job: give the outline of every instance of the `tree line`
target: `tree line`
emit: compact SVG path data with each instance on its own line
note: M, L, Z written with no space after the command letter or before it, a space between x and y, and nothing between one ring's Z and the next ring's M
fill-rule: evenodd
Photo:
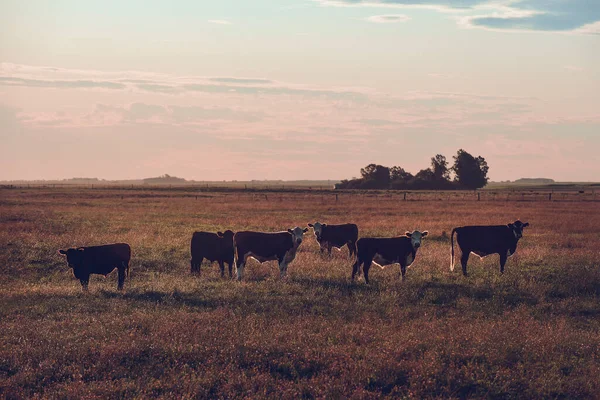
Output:
M335 185L336 189L384 189L407 190L437 190L476 189L484 187L488 181L487 175L489 168L484 158L480 156L475 157L461 148L453 158L455 163L450 167L446 157L440 154L431 158L431 166L418 172L414 175L398 166L388 167L377 164L370 164L360 170L361 178L356 178L349 180L343 180Z

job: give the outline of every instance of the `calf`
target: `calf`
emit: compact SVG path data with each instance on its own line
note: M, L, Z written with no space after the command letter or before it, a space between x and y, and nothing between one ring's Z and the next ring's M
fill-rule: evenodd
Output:
M462 253L461 260L463 275L467 276L467 264L470 253L474 253L482 258L492 254L499 254L500 258L500 272L504 273L504 267L508 257L514 254L519 240L523 234L523 229L529 225L529 223L523 223L518 220L507 225L485 226L471 226L457 227L452 230L451 237L451 263L450 270L454 271L454 238L455 232L457 241Z
M318 222L314 224L308 224L308 226L313 228L316 239L320 246L320 250L321 254L326 248L328 250L328 254L331 255L331 249L334 247L339 249L345 245L347 245L350 257L351 256L356 253L356 242L358 238L358 228L356 224L346 224L336 225L322 224Z
M59 250L58 253L65 256L68 264L73 270L74 276L80 280L83 290L87 292L88 288L89 278L91 274L98 274L106 276L116 268L118 269L118 290L122 290L126 275L129 276L129 264L131 256L131 249L128 243L118 243L108 245L72 248L65 250Z
M297 250L303 239L303 235L309 228L304 229L297 227L282 232L270 233L247 231L237 232L234 237L234 244L236 252L236 259L237 279L241 280L243 276L243 272L247 259L251 257L262 263L271 260L278 260L281 279L287 274L287 266L294 260Z
M211 262L218 261L222 278L225 272L224 264L228 263L229 275L231 278L234 259L234 249L233 242L234 232L228 229L224 232L219 232L215 233L209 232L194 232L191 241L191 274L195 273L200 274L201 264L204 258Z
M369 270L372 262L383 268L388 265L400 263L402 280L405 279L406 268L412 264L415 258L423 238L428 235L428 231L415 231L411 233L407 231L405 236L388 238L362 238L358 240L357 245L358 250L357 255L357 259L353 266L352 279L354 281L355 275L360 273L360 268L363 264L364 277L367 284L369 283Z

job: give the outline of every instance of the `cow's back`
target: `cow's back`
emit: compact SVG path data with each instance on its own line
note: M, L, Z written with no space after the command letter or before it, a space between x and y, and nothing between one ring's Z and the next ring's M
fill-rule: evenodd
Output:
M234 237L234 244L239 256L250 251L259 255L269 256L273 254L283 252L284 252L293 247L292 235L287 232L280 232L272 233L248 231L243 231L235 233Z
M322 240L335 242L339 242L339 244L344 244L349 241L354 242L358 241L358 227L356 224L352 224L348 224L332 225L325 225L322 229Z
M506 251L504 250L511 246L515 239L510 230L506 225L496 225L492 226L467 226L456 228L457 242L462 249L469 250L480 250L489 254Z
M365 256L370 257L375 254L379 254L383 256L388 257L391 259L400 254L409 252L412 248L410 242L410 238L406 237L394 237L390 238L360 238L357 242L358 253L359 257Z
M120 266L124 263L129 263L131 256L131 249L128 243L117 243L115 244L96 246L84 247L84 264L91 272L100 273L104 273L107 268L111 268L109 272L116 267Z

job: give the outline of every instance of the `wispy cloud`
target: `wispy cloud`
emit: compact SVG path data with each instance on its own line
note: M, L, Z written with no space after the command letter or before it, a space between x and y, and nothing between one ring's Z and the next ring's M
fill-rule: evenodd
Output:
M227 20L219 19L210 19L212 20L208 20L208 22L214 24L226 25L230 25L233 23Z
M366 18L367 22L378 23L402 23L411 20L409 16L401 14L389 14L387 15L377 15Z
M329 87L293 84L275 81L263 78L235 77L184 77L133 71L112 72L57 69L50 67L37 67L5 63L0 63L0 86L17 86L62 89L104 89L129 91L133 90L172 95L190 92L215 93L226 93L238 95L254 95L319 97L351 101L363 102L367 100L369 91L365 89Z
M313 0L324 6L351 7L414 8L429 9L444 13L453 13L461 15L456 18L461 26L469 28L480 28L499 31L533 31L587 34L600 34L600 1L594 0L557 0L553 1L541 0L507 0L499 1L477 0Z

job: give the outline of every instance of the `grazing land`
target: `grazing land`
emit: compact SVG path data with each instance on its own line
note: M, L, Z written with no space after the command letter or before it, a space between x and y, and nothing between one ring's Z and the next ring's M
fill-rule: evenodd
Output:
M504 195L478 200L460 193L416 195L403 202L403 194L341 194L304 191L267 193L69 188L0 188L0 398L124 397L219 398L264 397L293 398L377 398L386 396L412 398L600 398L600 202L593 198ZM361 236L394 236L413 229L430 230L404 283L399 280L399 266L371 269L371 284L349 283L352 263L345 248L330 258L320 254L311 230L288 270L288 278L280 282L276 262L260 264L249 260L243 283L220 278L217 264L203 265L200 277L189 275L189 243L194 230L281 230L317 221L333 223L357 222ZM462 276L459 266L451 273L449 234L454 226L477 224L504 224L517 219L530 223L503 276L499 275L498 256L470 259L468 279ZM122 293L116 290L116 270L106 278L94 275L86 294L56 251L61 248L127 241L133 248L131 275Z

